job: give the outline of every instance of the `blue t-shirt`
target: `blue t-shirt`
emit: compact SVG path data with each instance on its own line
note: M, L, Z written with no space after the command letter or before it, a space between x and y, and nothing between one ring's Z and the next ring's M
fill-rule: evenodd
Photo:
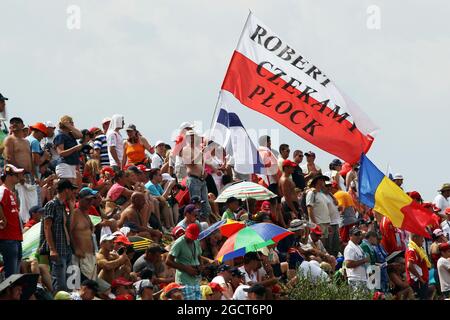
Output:
M30 142L31 152L33 153L37 153L40 155L42 155L43 151L41 147L40 143L36 138L31 135L25 138Z
M55 148L59 145L64 145L64 150L67 150L72 148L78 145L77 141L76 140L72 135L61 132L55 137L54 142ZM70 165L79 165L80 161L80 155L78 151L77 151L66 157L61 157L60 162L60 163L64 163Z
M164 191L162 187L158 184L153 184L150 180L145 186L148 191L149 191L152 196L157 196L155 197L162 196L164 192Z

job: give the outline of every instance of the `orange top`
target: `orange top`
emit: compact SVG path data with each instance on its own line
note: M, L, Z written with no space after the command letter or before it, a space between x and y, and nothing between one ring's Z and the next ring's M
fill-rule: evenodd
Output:
M145 149L144 145L142 143L138 143L132 144L128 142L126 142L125 151L128 159L128 163L132 164L136 164L144 162L145 158L146 158Z

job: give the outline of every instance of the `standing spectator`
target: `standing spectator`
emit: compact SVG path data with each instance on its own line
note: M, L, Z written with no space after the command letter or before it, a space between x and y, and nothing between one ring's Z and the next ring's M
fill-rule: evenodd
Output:
M290 221L299 218L301 215L300 205L298 201L297 197L295 193L295 185L292 180L291 176L298 164L287 159L282 162L283 173L279 181L279 188L280 196L282 196L283 213L284 225L289 225Z
M354 183L357 191L358 189L357 182L358 178L359 164L357 163L352 166L350 171L346 174L345 178L346 184L345 182L346 188L346 189L342 191L349 191L351 188L351 184Z
M292 174L292 178L295 184L296 188L298 188L302 191L305 189L306 185L304 175L300 165L302 163L304 156L303 152L300 150L295 150L293 154L293 157L294 161L297 165L294 170L294 173Z
M54 145L54 139L56 136L55 132L56 128L56 127L53 122L49 121L48 120L45 124L47 128L47 136L42 139L41 144L41 148L46 151L50 153L51 157L50 162L51 160L51 166L53 169L56 167L57 161L59 158L59 156Z
M445 219L447 218L445 213L445 209L450 208L450 201L449 203L448 199L450 196L450 183L445 183L441 188L439 191L440 194L436 196L433 202L433 204L441 210L438 212L437 213L441 218Z
M339 253L340 245L339 229L340 219L341 218L338 206L338 200L334 197L333 192L337 190L335 182L327 181L325 184L325 188L323 192L327 199L327 203L330 215L330 227L328 243L324 245L330 253L332 255L336 257ZM333 191L333 184L334 183L335 188Z
M124 127L125 123L124 120L124 116L120 115L113 115L108 131L106 135L107 139L108 152L110 165L116 171L121 170L125 164L123 163L124 157L124 145L122 136L119 131Z
M315 164L316 155L314 152L310 151L306 153L305 154L307 163L301 167L302 170L305 175L305 181L307 182L311 179L319 174L322 174L322 170L319 166Z
M78 208L74 210L70 217L70 233L74 254L71 261L80 268L82 281L87 279L94 280L97 278L97 269L95 253L96 240L94 232L94 226L89 217L89 211L98 192L88 188L83 188L79 194L79 201Z
M157 141L155 145L156 151L152 157L152 161L151 166L152 169L160 169L163 167L165 160L166 150L165 148L166 144L162 141Z
M339 229L340 239L345 247L349 239L349 232L351 228L355 225L357 221L354 201L349 193L342 190L338 190L337 185L332 183L332 192L334 197L337 201L340 212L340 218Z
M404 178L402 174L397 173L397 174L394 175L393 180L393 181L396 185L402 189L403 189L402 187L404 180Z
M93 155L94 159L95 159L99 160L102 167L109 166L110 166L108 150L108 145L106 135L107 130L103 131L97 128L93 128L92 132L95 138L94 139L94 150ZM109 127L110 120L109 122L107 122Z
M176 283L186 286L185 295L185 300L201 300L200 282L201 280L201 265L203 261L211 264L214 262L206 258L202 257L202 250L198 238L200 231L200 229L198 225L194 223L189 225L184 236L180 237L173 243L166 262L167 266L176 269Z
M128 135L128 139L126 140L124 145L125 157L124 166L125 164L138 165L142 164L150 167L149 159L147 158L146 151L152 153L153 149L150 145L147 139L141 135L134 124L130 124L126 130Z
M9 99L5 97L0 93L0 168L4 168L3 150L4 152L4 141L8 134L9 133L5 122L7 120L6 109L6 101Z
M355 289L367 289L367 278L365 265L370 262L370 257L366 256L364 252L360 246L362 239L362 232L357 227L353 227L350 231L350 240L344 251L345 267L346 267L348 282L351 287Z
M283 162L289 158L290 152L289 145L285 144L281 144L279 147L278 167L281 172L285 171L284 170L283 166Z
M386 216L382 216L382 218L380 224L380 231L382 238L381 242L383 246L388 254L392 254L393 252L401 250L401 243L397 230L393 225L389 218Z
M426 253L422 246L425 238L419 235L411 234L410 239L407 250L405 254L406 264L406 270L407 278L409 283L420 300L427 300L431 298L432 293L429 287L429 270L432 266Z
M339 190L346 191L345 182L344 178L340 175L340 170L341 172L343 164L339 159L335 159L330 163L329 167L330 171L329 174L324 174L330 177L331 181L332 181L336 182Z
M30 127L32 133L26 138L30 144L32 155L32 159L34 167L33 172L33 176L40 178L39 167L45 162L51 160L51 155L46 151L41 148L41 142L45 136L47 138L47 127L42 123L37 123Z
M320 226L323 233L322 242L327 243L328 242L329 232L329 228L331 220L326 197L322 192L325 188L325 181L329 181L329 178L320 174L312 178L310 182L311 189L307 191L306 198L306 204L308 213L309 221Z
M83 144L78 144L76 139L81 139L83 136L80 130L76 129L72 118L68 116L63 116L60 120L59 125L60 131L53 141L60 158L58 165L56 167L56 173L59 179L69 179L73 182L75 182L77 175L77 170L80 163L80 152L83 148Z
M3 256L5 279L14 274L20 273L20 263L22 259L22 230L16 196L14 192L16 184L18 184L24 171L23 169L19 169L14 166L9 164L5 168L4 172L1 177L2 183L3 183L0 187L0 254Z
M442 243L438 246L442 257L438 260L437 266L440 282L441 287L441 291L443 295L446 299L450 299L450 247L449 243Z
M5 149L4 150L5 164L11 164L16 167L24 169L25 174L31 175L33 171L33 167L31 155L30 144L25 138L27 135L24 134L24 129L25 127L22 118L10 118L10 135L5 139L4 144Z
M72 258L72 250L70 244L70 235L68 229L68 223L69 217L66 211L66 204L69 208L69 213L72 214L74 210L74 202L75 198L74 191L78 188L68 180L59 180L57 187L57 195L53 200L48 202L44 208L45 210L43 220L41 227L40 246L43 250L41 253L49 256L53 286L55 292L67 290L67 267L71 264Z

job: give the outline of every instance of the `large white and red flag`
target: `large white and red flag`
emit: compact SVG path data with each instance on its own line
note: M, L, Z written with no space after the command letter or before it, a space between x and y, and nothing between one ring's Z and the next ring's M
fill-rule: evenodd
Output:
M336 156L350 163L357 163L362 153L367 153L374 139L374 135L378 128L351 99L342 92L324 72L309 60L305 58L299 50L295 49L250 13L237 47L233 55L222 86L221 96L229 92L243 105L271 118L319 148Z

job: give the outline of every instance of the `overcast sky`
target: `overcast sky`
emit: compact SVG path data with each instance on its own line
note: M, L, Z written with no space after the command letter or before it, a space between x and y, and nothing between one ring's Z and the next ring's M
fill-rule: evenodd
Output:
M394 171L404 174L406 191L417 189L427 199L433 198L442 183L449 182L449 124L450 26L448 22L450 7L449 1L387 1L259 0L249 1L167 0L163 1L137 0L35 1L1 0L0 9L0 92L9 98L8 111L10 116L20 116L28 123L58 119L63 114L72 115L78 127L87 128L98 125L104 117L118 113L125 114L127 123L134 123L150 141L169 140L175 127L185 120L201 122L204 128L209 128L219 89L249 10L308 59L318 66L366 112L381 129L368 155L383 172L390 163ZM319 165L325 168L334 157L318 150L291 132L264 116L243 107L241 118L246 128L278 130L279 141L289 143L292 149L317 151ZM66 25L68 5L77 5L81 10L81 30L69 30ZM381 29L373 30L367 29L367 7L377 4L381 14Z

